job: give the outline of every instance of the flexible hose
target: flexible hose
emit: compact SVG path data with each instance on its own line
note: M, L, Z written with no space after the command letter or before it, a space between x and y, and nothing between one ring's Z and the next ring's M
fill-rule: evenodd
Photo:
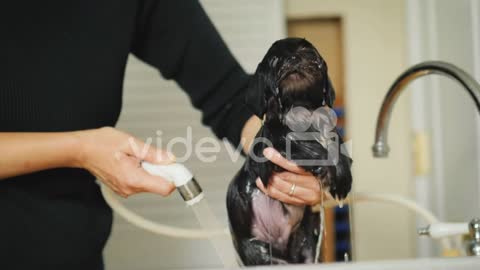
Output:
M432 212L425 208L421 206L416 202L412 200L398 195L392 194L366 193L361 192L357 192L348 197L346 202L351 203L350 199L355 202L379 202L388 203L404 207L418 214L430 224L432 224L440 222L436 216ZM451 250L453 245L450 239L445 238L440 239L443 250L447 251ZM338 203L333 200L329 200L324 207L333 207Z
M374 202L372 201L388 203L402 206L407 208L410 210L415 212L425 219L429 223L435 223L439 222L439 221L432 212L422 207L414 201L404 197L398 195L392 194L369 193L359 192L355 192L348 197L345 201L345 203L349 204L353 202ZM326 208L330 208L334 207L338 205L337 201L333 200L328 200L322 205Z
M154 233L178 238L195 239L206 239L223 234L228 236L230 233L228 228L221 230L214 231L210 230L192 229L181 228L157 223L147 219L133 212L127 208L120 202L109 188L105 185L101 183L101 191L107 203L117 214L121 216L129 222L140 228ZM440 222L433 213L419 205L414 201L398 195L390 194L382 194L357 192L350 195L345 201L348 205L353 202L380 202L393 204L405 207L410 210L415 212L425 219L429 224ZM440 240L444 250L450 250L452 246L449 240L445 238ZM323 207L328 208L336 207L339 204L334 200L329 200L323 203Z

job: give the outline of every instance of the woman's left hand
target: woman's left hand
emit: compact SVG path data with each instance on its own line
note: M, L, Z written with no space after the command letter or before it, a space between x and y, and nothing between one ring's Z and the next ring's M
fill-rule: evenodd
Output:
M265 187L260 179L255 180L258 188L271 197L285 203L296 205L314 205L320 203L324 195L320 185L319 179L290 161L281 156L281 154L271 147L265 149L263 153L270 161L286 170L286 171L273 174L269 181L269 185Z

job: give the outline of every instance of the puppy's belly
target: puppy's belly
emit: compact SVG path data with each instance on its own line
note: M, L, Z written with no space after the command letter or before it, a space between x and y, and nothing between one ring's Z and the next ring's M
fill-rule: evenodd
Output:
M281 203L281 202L269 197L257 190L253 195L252 200L253 219L251 231L252 235L257 239L271 244L275 248L283 252L287 247L288 241L291 234L293 232L297 229L304 215L304 207L290 205Z

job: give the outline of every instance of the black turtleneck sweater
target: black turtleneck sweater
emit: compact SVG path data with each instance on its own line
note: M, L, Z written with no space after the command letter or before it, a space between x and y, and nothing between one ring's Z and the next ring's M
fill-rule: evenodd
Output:
M203 123L211 127L217 137L225 137L235 144L239 142L241 129L251 114L243 104L243 91L249 78L232 56L198 2L194 0L57 0L3 0L0 4L0 132L52 132L81 130L115 125L121 109L122 99L122 85L127 57L131 53L158 69L164 78L175 80L189 96L193 105L203 113ZM102 198L92 176L85 170L61 168L0 180L0 269L102 269L101 253L110 232L112 215Z

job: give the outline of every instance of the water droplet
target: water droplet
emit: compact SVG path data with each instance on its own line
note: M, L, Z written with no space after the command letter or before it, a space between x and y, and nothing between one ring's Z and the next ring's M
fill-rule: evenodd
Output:
M336 196L335 199L339 208L343 208L344 202L344 200L338 198L338 196Z

